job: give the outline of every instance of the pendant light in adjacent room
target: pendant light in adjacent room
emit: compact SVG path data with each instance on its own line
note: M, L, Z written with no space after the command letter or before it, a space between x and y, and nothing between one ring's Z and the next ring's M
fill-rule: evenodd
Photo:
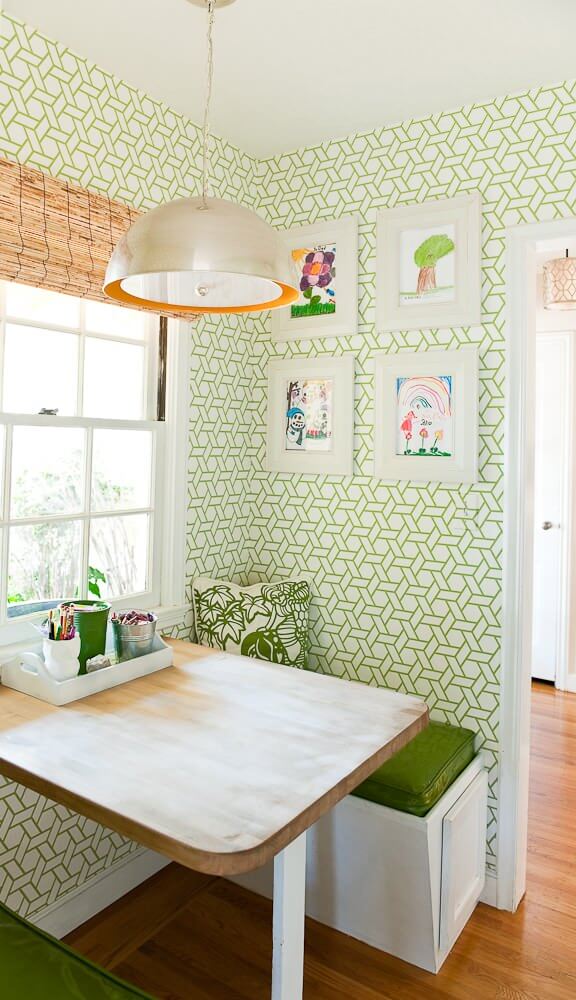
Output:
M119 241L108 264L104 286L105 293L115 300L156 312L167 310L195 313L257 312L286 305L298 297L298 289L291 268L289 252L280 234L253 211L227 200L210 197L208 192L210 131L209 120L213 72L213 28L216 0L188 0L195 5L206 8L208 17L207 44L207 82L203 132L203 172L201 197L179 199L156 208L139 218ZM230 5L235 0L218 0L221 7Z
M564 257L558 258L545 263L543 271L544 280L543 287L543 296L544 308L552 310L569 310L576 309L576 258L570 257L567 249Z

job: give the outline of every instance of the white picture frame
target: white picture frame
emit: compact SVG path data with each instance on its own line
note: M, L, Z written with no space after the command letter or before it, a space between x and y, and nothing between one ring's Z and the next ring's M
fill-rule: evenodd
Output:
M331 303L327 301L330 296L334 298L335 311L318 315L293 316L294 310L310 308L303 300L272 311L272 340L279 341L333 337L356 334L358 325L358 219L352 215L340 219L294 228L285 232L284 236L289 254L303 253L304 249L326 248L327 253L336 248L335 275L328 289L306 289L313 295L322 295L326 301L319 303L319 308L328 308ZM295 281L300 288L303 263L293 259L292 264Z
M402 330L473 326L481 323L481 199L479 193L475 193L439 201L379 210L377 218L376 291L376 319L378 332ZM419 251L422 257L421 267L416 262L416 255ZM427 245L432 251L425 255Z
M268 369L267 449L266 471L347 476L353 474L354 400L354 381L355 359L350 354L340 357L324 356L311 359L299 357L270 360ZM306 433L311 419L316 433L322 426L322 438L316 442L314 435ZM305 417L301 418L296 414L289 418L291 410L301 410ZM291 423L297 419L301 420L295 430ZM316 416L322 414L322 423ZM289 398L294 405L289 406Z
M440 352L435 350L412 353L378 354L375 358L374 475L380 479L422 482L476 483L478 476L478 353L474 346Z

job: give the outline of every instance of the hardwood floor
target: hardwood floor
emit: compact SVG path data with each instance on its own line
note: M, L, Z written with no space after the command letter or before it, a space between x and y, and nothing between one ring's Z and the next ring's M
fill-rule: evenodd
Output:
M460 1000L574 1000L576 993L576 695L561 694L545 684L534 685L532 723L533 729L528 893L516 916L480 904L438 976L433 976L312 921L306 923L305 1000ZM268 1000L270 993L271 949L271 904L223 880L215 880L172 865L69 936L68 940L80 951L163 1000Z

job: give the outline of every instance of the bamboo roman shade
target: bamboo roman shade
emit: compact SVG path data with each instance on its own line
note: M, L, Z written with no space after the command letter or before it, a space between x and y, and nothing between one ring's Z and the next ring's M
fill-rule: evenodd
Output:
M140 214L135 210L106 196L85 190L31 168L0 158L0 278L43 287L72 295L110 302L102 290L107 263L118 240Z

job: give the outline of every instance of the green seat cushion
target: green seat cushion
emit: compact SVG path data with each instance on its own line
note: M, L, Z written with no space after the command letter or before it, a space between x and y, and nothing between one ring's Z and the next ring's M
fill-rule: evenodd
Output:
M421 732L354 790L354 795L394 809L420 816L429 812L460 773L465 769L475 756L475 733L471 730L438 723L431 723Z
M263 660L306 668L308 664L310 587L304 580L288 580L276 583L266 583L245 587L229 582L197 577L193 584L193 601L196 637L200 644Z
M31 925L0 904L0 997L4 1000L133 1000L137 998L152 1000L149 996L136 988L130 986L78 955L65 945Z

